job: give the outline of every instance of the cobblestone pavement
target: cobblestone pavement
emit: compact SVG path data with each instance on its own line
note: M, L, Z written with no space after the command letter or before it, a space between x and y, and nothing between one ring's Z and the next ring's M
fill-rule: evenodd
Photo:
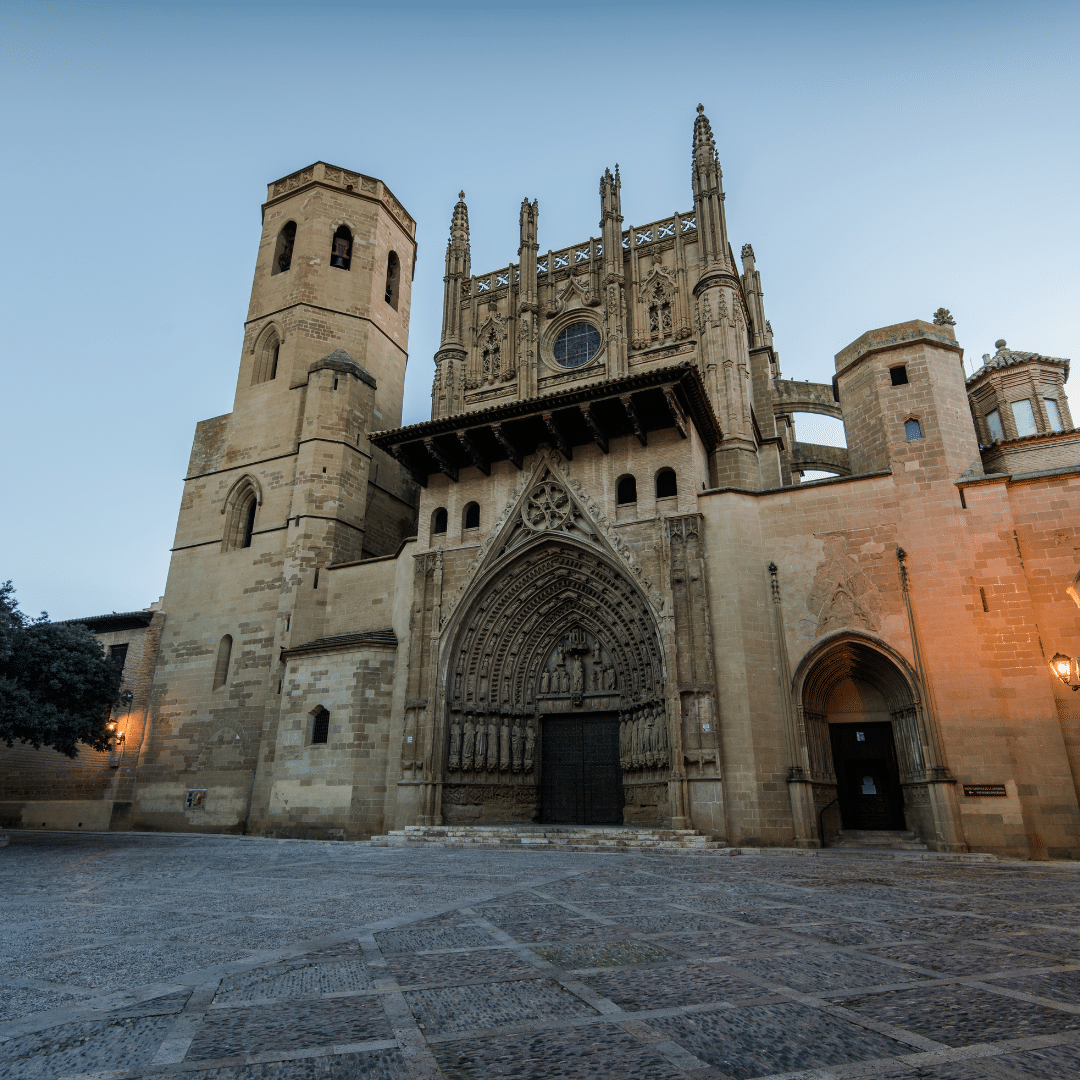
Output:
M964 1080L1080 1077L1080 866L907 860L858 855L737 857L382 848L365 845L202 836L16 834L0 854L0 1078L93 1076L96 1080L175 1075L191 1080L586 1078L653 1080L772 1077Z

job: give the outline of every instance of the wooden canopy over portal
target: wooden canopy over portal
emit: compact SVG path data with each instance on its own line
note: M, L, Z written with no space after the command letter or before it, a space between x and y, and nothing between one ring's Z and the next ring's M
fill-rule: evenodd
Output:
M473 411L370 435L372 443L396 457L425 487L429 474L441 471L456 482L460 468L474 466L489 475L491 463L510 460L518 469L542 442L552 446L570 460L575 446L596 444L606 455L610 439L634 435L644 446L651 431L674 428L686 439L691 423L709 451L717 448L722 434L696 367L685 361L639 374Z

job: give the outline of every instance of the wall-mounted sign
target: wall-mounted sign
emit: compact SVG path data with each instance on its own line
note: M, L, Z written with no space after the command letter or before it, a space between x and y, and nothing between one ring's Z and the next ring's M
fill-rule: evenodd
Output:
M965 796L983 797L1007 797L1007 792L1004 784L977 784L973 785L963 785L963 791Z

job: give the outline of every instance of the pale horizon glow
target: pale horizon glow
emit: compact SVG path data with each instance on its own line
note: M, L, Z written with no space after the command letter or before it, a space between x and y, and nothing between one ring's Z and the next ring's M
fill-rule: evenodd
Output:
M598 235L600 174L620 164L625 228L690 209L690 133L699 100L711 120L722 164L731 246L753 243L784 377L829 382L835 353L868 330L951 309L969 373L1002 337L1011 348L1080 360L1077 177L1080 173L1076 4L637 3L316 3L7 4L0 16L8 253L3 270L8 336L4 356L7 527L0 550L0 581L12 578L23 611L68 618L143 608L162 594L195 423L231 410L266 183L320 160L380 177L416 219L418 246L403 422L426 420L440 325L444 249L457 190L467 191L475 273L516 262L521 198L538 198L541 251ZM1074 377L1069 403L1080 424Z

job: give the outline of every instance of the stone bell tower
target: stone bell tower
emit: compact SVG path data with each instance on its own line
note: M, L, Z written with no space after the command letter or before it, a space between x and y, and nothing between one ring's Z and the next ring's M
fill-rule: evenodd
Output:
M232 412L200 423L196 429L164 601L169 614L158 661L151 735L144 750L142 776L162 780L143 789L135 820L149 827L235 831L244 826L264 721L278 710L284 669L281 651L323 634L331 567L392 553L415 531L416 488L393 459L369 443L368 432L400 424L408 335L410 290L415 258L414 222L381 180L318 162L269 185ZM218 794L194 819L186 812L182 793L211 784Z

